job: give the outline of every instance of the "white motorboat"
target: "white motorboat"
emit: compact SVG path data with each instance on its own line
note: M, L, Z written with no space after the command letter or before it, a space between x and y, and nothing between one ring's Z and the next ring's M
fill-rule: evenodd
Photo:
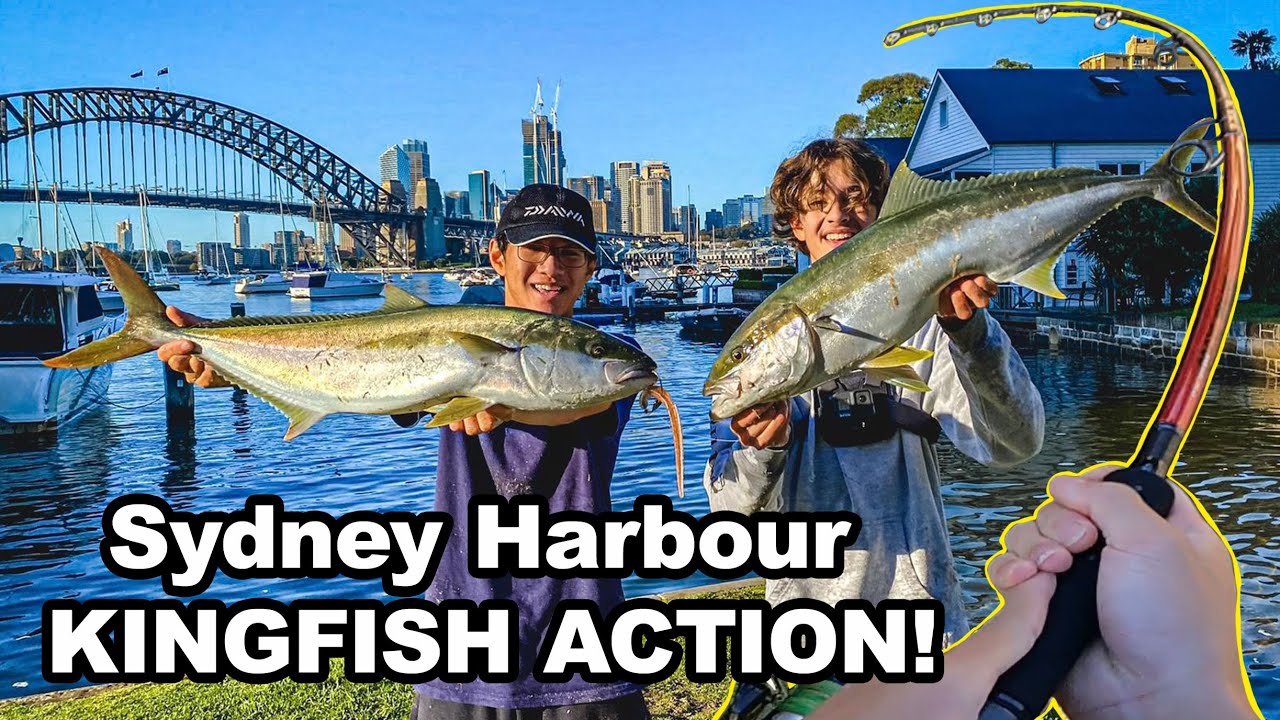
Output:
M289 291L290 296L296 298L321 299L371 297L380 295L386 283L375 276L370 276L354 273L323 271L294 273Z
M109 313L120 313L124 311L124 304L121 294L115 286L113 281L106 280L97 283L96 287L98 300L104 312Z
M194 277L193 282L198 285L221 285L230 284L231 280L230 276L219 273L210 273L202 271Z
M499 285L503 283L503 278L491 267L480 267L472 270L463 278L459 281L459 285L464 288L477 285Z
M235 285L234 292L238 294L284 294L289 292L291 285L291 278L279 272L272 272L268 273L259 273L251 277L241 277Z
M443 276L446 281L457 283L461 282L469 273L471 269L461 269L459 270L453 270L445 272Z
M6 270L0 272L0 434L56 432L75 422L105 400L112 372L112 364L90 369L57 369L46 367L42 361L102 338L119 329L123 322L123 316L105 316L97 292L98 278L89 274Z

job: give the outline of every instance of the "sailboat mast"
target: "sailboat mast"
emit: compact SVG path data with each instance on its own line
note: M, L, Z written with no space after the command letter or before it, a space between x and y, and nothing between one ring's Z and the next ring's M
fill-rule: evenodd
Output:
M57 194L58 188L57 183L52 184L52 197L55 216L55 253L54 262L55 270L61 271L60 260L60 254L61 250L60 243L60 213Z
M27 137L31 179L35 205L37 224L37 233L39 252L42 265L44 261L45 251L43 233L42 213L38 185L38 176L35 149L35 145L32 101L29 98L26 102L27 128L28 132Z
M142 244L144 257L144 267L150 281L152 270L151 251L148 226L149 226L146 209L146 201L145 190L139 189L139 200L142 240Z

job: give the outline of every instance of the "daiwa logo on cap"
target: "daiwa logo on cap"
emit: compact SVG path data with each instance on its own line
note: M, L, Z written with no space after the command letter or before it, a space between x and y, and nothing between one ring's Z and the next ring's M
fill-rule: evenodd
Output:
M574 220L584 227L586 227L585 219L581 213L558 206L552 205L548 206L538 205L532 205L524 209L524 217L546 215L550 215Z

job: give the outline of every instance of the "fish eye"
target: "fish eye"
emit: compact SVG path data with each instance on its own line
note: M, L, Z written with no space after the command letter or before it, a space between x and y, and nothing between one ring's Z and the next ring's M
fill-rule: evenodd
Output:
M605 353L605 349L602 344L595 342L587 346L587 351L591 358L599 358L603 357Z
M739 348L732 351L731 357L735 362L739 362L743 360L745 356L745 354L741 348Z

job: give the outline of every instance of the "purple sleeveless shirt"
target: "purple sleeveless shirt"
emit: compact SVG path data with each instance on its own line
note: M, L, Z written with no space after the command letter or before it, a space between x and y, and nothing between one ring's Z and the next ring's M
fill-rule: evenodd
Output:
M497 494L509 498L533 493L548 498L550 513L569 510L599 513L611 510L610 486L618 451L620 435L630 416L634 396L616 402L609 410L565 426L547 427L508 422L493 431L473 437L444 428L440 436L435 510L450 513L455 523L436 574L425 595L427 601L509 599L519 608L519 676L511 683L448 683L437 680L415 685L417 692L437 700L499 708L554 707L613 699L642 690L633 683L590 683L576 675L564 683L541 683L532 676L533 666L559 600L578 599L595 601L604 617L624 599L620 579L556 578L475 578L468 572L468 503L472 496Z

